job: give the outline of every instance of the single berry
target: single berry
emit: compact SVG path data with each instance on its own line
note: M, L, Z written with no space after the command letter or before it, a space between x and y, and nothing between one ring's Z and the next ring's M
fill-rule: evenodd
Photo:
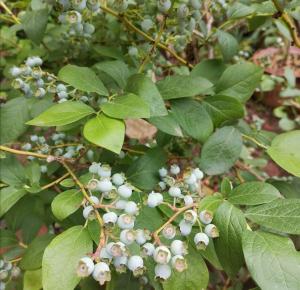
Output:
M140 245L145 244L143 243L147 243L145 242L150 239L150 232L147 230L145 229L141 230L143 229L140 229L136 230L136 242Z
M161 178L166 177L168 173L167 169L163 167L160 169L159 170L159 174Z
M117 223L120 228L123 229L132 229L134 227L134 223L135 219L133 216L126 214L121 214L118 218L118 219Z
M179 224L180 231L182 236L188 236L191 232L192 228L192 224L191 223L187 223L185 220L181 220L181 222Z
M185 258L181 255L175 255L174 257L173 255L171 262L173 269L174 269L178 272L182 272L186 270L187 268L187 264Z
M184 218L185 222L192 224L192 225L195 224L195 223L197 219L197 213L193 210L188 210L184 212Z
M113 186L110 180L108 179L103 179L98 182L97 189L102 192L108 192L112 190L113 188Z
M199 214L200 221L204 224L210 224L212 222L213 216L212 212L211 212L207 210L202 210Z
M129 198L132 194L132 189L129 184L124 184L120 186L119 186L117 190L118 194L123 198Z
M122 256L118 257L115 257L113 261L113 265L114 265L116 270L118 273L122 273L126 272L126 271L128 260L127 256Z
M175 237L176 233L176 227L171 224L167 224L169 225L165 226L162 232L163 236L167 239L173 239Z
M173 164L172 166L171 164L170 170L171 174L176 175L180 173L180 168L177 164Z
M182 197L181 190L179 187L173 186L171 187L170 187L168 192L170 196L177 198L178 196L178 198Z
M157 279L161 281L164 281L168 279L171 275L171 267L169 265L165 264L157 264L155 267L154 271L155 273L155 279Z
M100 285L104 285L104 283L111 280L111 273L109 267L106 263L102 262L100 262L95 265L94 270L92 275L94 279L100 283Z
M122 230L120 234L120 241L127 245L128 245L132 244L135 240L136 235L134 230L128 229L124 229L126 230Z
M95 216L95 214L93 206L88 206L84 208L83 213L83 217L86 219L93 219Z
M98 175L103 178L109 178L111 175L111 167L108 165L105 164L101 166L100 167L98 171Z
M121 186L124 182L125 181L124 174L116 173L114 175L113 173L112 179L112 183L113 181L114 185L119 186Z
M186 195L185 197L184 195L184 200L185 206L189 206L189 205L193 204L194 201L193 200L192 196L188 195Z
M183 255L187 254L187 249L186 245L183 241L179 240L176 240L172 241L170 248L173 255Z
M127 265L130 271L131 270L133 273L134 277L142 275L145 269L144 267L144 263L142 257L137 255L136 255L129 257Z
M152 256L155 250L155 246L151 243L145 243L142 247L142 255L145 256Z
M132 215L136 215L138 212L138 207L136 203L132 201L128 201L130 202L127 202L124 209L125 213Z
M220 237L219 236L219 232L217 228L214 224L208 224L205 228L204 230L207 235L208 236L212 238Z
M94 270L94 264L93 260L89 257L84 257L82 258L81 258L78 264L77 269L77 275L80 277L87 277L87 276L91 275Z
M147 203L148 206L152 208L153 208L159 205L163 202L163 198L162 194L158 193L152 191L148 196Z
M118 217L116 213L114 212L109 212L104 214L102 215L104 216L102 216L104 224L108 226L113 226L117 221Z
M208 238L207 234L200 232L202 233L197 233L194 238L194 242L198 250L199 249L203 250L208 246L209 242L209 236Z
M169 250L166 246L160 246L156 248L153 255L154 260L159 264L165 264L169 263L169 262L171 258L171 254Z

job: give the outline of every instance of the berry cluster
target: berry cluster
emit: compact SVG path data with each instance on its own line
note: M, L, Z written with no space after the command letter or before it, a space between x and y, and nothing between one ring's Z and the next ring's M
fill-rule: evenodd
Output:
M207 210L197 211L198 188L203 175L202 171L198 168L189 170L181 175L180 166L173 164L170 169L170 176L165 168L158 170L162 180L159 184L162 191L167 190L167 193L153 192L149 193L144 202L148 207L153 208L163 204L171 207L178 216L182 216L180 223L168 221L159 229L154 232L144 228L136 228L135 223L137 216L144 209L143 205L134 201L134 193L137 189L128 183L123 173L113 173L109 165L94 162L89 168L89 172L94 175L87 185L90 195L84 206L83 213L84 218L88 221L100 215L106 235L104 242L100 241L99 246L96 251L91 257L87 256L80 259L77 269L78 276L83 277L91 276L102 285L111 279L111 266L120 273L130 270L134 276L140 276L144 274L146 269L144 259L153 259L156 264L155 269L155 278L164 281L171 276L172 268L176 271L181 272L187 269L187 262L185 256L188 252L187 242L183 240L194 231L194 244L197 249L204 250L209 243L210 238L218 237L218 231L215 225L211 224L213 217L211 212ZM165 201L171 198L175 199L173 205ZM98 211L99 207L106 211L102 216ZM198 233L194 226L198 223L201 231ZM177 203L183 207L176 207ZM109 204L104 200L110 200ZM159 237L160 233L163 243ZM204 225L204 232L201 232Z
M0 290L5 290L6 288L6 282L10 281L8 280L13 280L17 279L20 275L21 271L17 266L12 266L14 265L10 262L7 262L3 260L0 260Z
M68 36L75 36L79 37L90 38L93 33L94 33L95 29L94 25L89 22L92 16L98 14L100 11L100 0L59 0L60 7L63 9L62 14L59 15L59 21L63 24L68 25Z

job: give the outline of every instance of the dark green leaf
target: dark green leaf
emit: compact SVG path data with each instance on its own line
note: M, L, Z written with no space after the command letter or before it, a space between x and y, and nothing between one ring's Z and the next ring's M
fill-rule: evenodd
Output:
M103 114L101 114L96 117L91 119L85 124L83 132L85 138L92 143L109 150L118 154L120 153L124 141L125 131L125 126L123 121L115 119L108 117Z
M242 249L242 233L246 230L247 226L246 221L242 212L231 204L226 201L217 209L213 222L217 227L219 231L220 235L218 238L214 239L215 243L215 248L220 262L225 271L228 275L233 276L239 271L244 262L243 254Z
M233 56L237 54L239 46L239 45L235 37L231 34L227 32L220 30L218 30L217 33L218 40L223 57L223 58L225 61L229 61Z
M190 136L202 142L203 142L212 134L213 130L213 125L212 121L210 117L202 105L198 102L194 100L188 99L184 99L180 100L172 101L171 106L174 118L178 122L185 133Z
M231 126L227 126L217 130L214 134L210 136L203 146L201 153L200 166L207 174L212 175L222 174L230 169L238 158L242 149L242 139L241 135L238 130Z
M18 245L18 241L16 236L12 231L4 229L0 229L0 248L2 248L16 246Z

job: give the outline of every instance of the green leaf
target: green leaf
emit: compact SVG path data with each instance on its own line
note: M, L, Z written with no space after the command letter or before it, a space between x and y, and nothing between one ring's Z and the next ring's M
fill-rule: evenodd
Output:
M246 211L245 216L252 221L258 224L271 229L282 232L286 233L295 234L300 234L300 199L279 199L266 204L250 208Z
M82 194L79 189L71 189L61 193L54 198L51 204L52 211L54 215L57 219L62 220L64 219L73 213L79 208L81 204L83 199Z
M25 184L26 180L26 178L24 172L24 168L18 160L12 155L7 155L6 159L1 159L0 174L0 179L2 182L15 187L17 188L21 187Z
M255 9L252 7L248 5L245 5L241 3L237 2L233 3L228 9L227 16L231 19L243 18L255 12Z
M175 119L171 111L170 113L169 111L168 115L159 117L153 117L149 119L149 122L155 126L160 130L165 133L175 136L182 137L183 135L180 127L178 123Z
M206 93L212 87L212 83L206 79L198 76L175 75L173 76L167 77L163 80L159 81L157 84L159 90L162 96L165 100L181 98L186 97L190 97Z
M102 111L107 115L114 118L123 119L150 118L150 110L148 104L140 97L131 93L127 94L114 98L112 102L107 102L101 105Z
M92 143L109 150L118 154L120 153L124 141L125 131L125 126L123 121L115 119L108 117L103 114L101 114L96 117L91 119L85 124L83 132L85 138Z
M208 270L204 261L199 252L192 248L189 248L189 253L185 256L187 263L188 269L180 273L174 271L169 279L162 283L164 290L193 290L197 289L202 290L207 289L209 277Z
M203 142L212 134L213 130L213 125L212 121L210 117L202 105L198 102L194 100L188 99L184 99L180 100L172 101L171 108L175 119L180 125L184 132L188 135L202 142Z
M2 248L16 246L18 245L18 241L16 236L15 233L9 230L5 229L0 229L0 248Z
M98 245L100 240L100 231L101 231L99 223L97 220L89 220L88 223L87 228L90 235L94 242Z
M147 77L142 74L138 74L131 76L128 80L126 90L127 91L133 93L139 96L149 105L150 109L150 115L151 117L158 116L162 116L167 115L167 110L166 110L164 102L156 86L151 80L151 79Z
M241 63L239 64L235 64L228 67L223 73L216 85L216 93L220 95L226 95L235 98L240 101L243 102L247 101L251 96L256 88L259 84L262 74L262 69L254 64L248 63Z
M39 270L31 271L26 271L24 275L24 283L23 281L24 286L23 290L38 290L42 289L42 269L37 269Z
M209 114L213 122L215 127L219 127L222 124L227 121L232 121L243 117L244 115L244 109L242 104L234 98L226 96L216 95L217 96L212 96L208 97L203 101L203 105L205 109Z
M292 241L285 237L263 232L257 232L245 231L243 235L243 249L246 262L249 272L258 285L264 290L293 290L300 289L300 257L299 252L296 251Z
M73 290L80 280L76 273L76 269L79 259L91 252L92 252L92 241L87 230L81 226L75 226L68 229L53 239L46 249L44 253L42 264L43 274L42 273L43 285L43 290Z
M108 92L101 81L93 70L87 67L81 67L74 65L68 64L61 69L58 74L59 79L79 90L86 92L93 93L91 92L97 93L101 95L108 96Z
M41 174L40 166L38 162L31 161L25 168L25 172L26 176L29 180L31 185L38 185L40 180Z
M28 105L27 101L24 97L14 98L14 99L10 100L1 106L1 111L0 118L1 128L0 143L2 144L10 142L15 140L26 131L27 127L25 124L30 118Z
M69 124L77 121L85 117L94 113L94 110L89 106L81 102L77 101L67 101L62 103L56 104L51 107L38 116L26 123L30 125L41 126L60 126Z
M54 237L54 235L50 234L46 234L41 236L36 237L28 247L25 252L20 263L20 265L21 269L26 270L35 270L41 268L42 264L42 260L43 254L45 249Z
M126 64L122 61L118 60L113 60L115 61L106 61L95 64L94 66L97 70L105 72L107 74L117 83L120 88L124 88L126 86L127 80L130 74L129 70Z
M225 61L229 61L233 56L237 54L239 46L239 45L235 37L231 34L227 32L220 30L218 30L217 33L218 42L223 56L223 58Z
M220 262L222 266L226 273L230 276L234 276L240 269L244 262L243 254L242 249L242 233L246 230L247 226L246 221L242 212L237 208L228 202L226 201L217 209L213 222L217 227L219 231L219 237L214 240L215 248Z
M222 60L218 59L205 59L195 66L191 72L191 76L199 76L207 79L214 84L217 82L226 68L226 66Z
M135 223L135 227L137 228L141 228L141 229L145 228L153 232L159 228L163 223L162 215L161 215L159 210L156 208L150 208L147 206L143 206L141 209L139 214L136 219Z
M23 16L21 21L22 25L23 28L26 34L31 40L37 44L39 44L42 40L47 26L48 18L48 9L46 8L47 9L43 9L31 11L27 11L25 15Z
M228 197L228 201L234 204L245 205L257 205L270 202L281 197L280 193L275 187L268 183L256 181L251 182L246 182L236 187L229 193Z
M130 166L126 174L127 178L137 187L141 189L150 190L157 184L159 180L158 171L165 163L166 159L166 155L164 151L160 148L151 149L144 155L135 160Z
M198 210L201 211L205 209L211 211L212 213L216 213L215 212L222 203L223 201L223 196L219 193L215 193L214 195L210 195L206 196L202 199L199 202Z
M230 126L226 126L218 130L208 138L209 139L205 142L201 152L200 165L205 172L210 175L216 175L221 174L229 170L234 164L237 159L238 159L242 149L242 138L240 132L234 128Z
M26 191L23 189L17 189L12 186L8 186L10 187L7 187L0 189L0 205L1 203L0 212L0 217L1 217L19 200L26 194Z
M271 145L267 150L267 152L274 161L284 169L290 173L296 176L300 177L300 152L299 148L300 144L300 130L297 130L285 133L284 133L277 136L273 139Z

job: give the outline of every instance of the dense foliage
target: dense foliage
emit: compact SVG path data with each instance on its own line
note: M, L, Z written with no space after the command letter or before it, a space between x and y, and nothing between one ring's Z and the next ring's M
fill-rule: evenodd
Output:
M0 289L48 290L139 289L172 290L225 289L300 290L300 190L300 101L299 78L300 40L299 36L300 0L282 1L140 0L0 0L1 45L1 112L0 271Z

